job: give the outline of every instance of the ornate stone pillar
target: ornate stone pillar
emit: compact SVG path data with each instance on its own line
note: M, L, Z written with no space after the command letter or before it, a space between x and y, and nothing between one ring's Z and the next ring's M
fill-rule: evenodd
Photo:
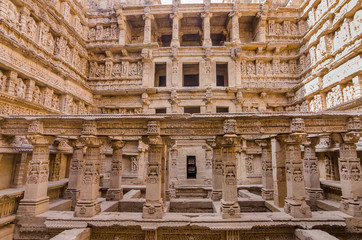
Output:
M22 9L20 11L20 31L24 34L28 33L27 32L27 23L29 19L30 14L30 10L26 7L22 7Z
M18 76L18 74L14 71L10 71L8 74L8 79L6 83L6 93L7 91L10 95L14 95L15 93L15 84L17 80Z
M265 42L266 40L266 21L267 17L266 14L259 12L257 15L258 19L259 18L257 23L256 30L257 31L255 35L256 41L261 42Z
M272 160L273 179L274 193L274 204L278 206L279 207L283 207L287 192L286 187L286 183L285 162L285 146L276 138L271 138Z
M210 185L211 185L213 177L213 170L212 166L213 158L213 149L214 141L207 141L207 146L206 144L203 148L205 149L205 184Z
M236 44L237 44L241 43L240 38L240 34L239 23L240 13L238 11L234 11L228 15L232 18L232 30L231 28L232 36L232 42Z
M212 16L212 13L208 12L206 12L201 15L201 16L203 19L203 29L204 33L203 46L207 47L212 46L211 36L210 25L210 20Z
M25 187L24 198L20 202L17 214L24 216L35 216L39 214L43 213L49 210L49 198L47 195L48 186L49 168L49 146L53 144L55 137L49 136L45 136L41 135L43 131L43 126L42 122L34 121L29 125L28 132L30 135L27 136L29 143L33 145L33 151L32 158L28 164L27 179Z
M342 191L341 206L341 211L353 216L358 217L362 217L362 190L361 167L360 160L357 156L356 144L359 140L362 135L360 132L349 132L347 133L340 134L341 139L340 144L340 150L339 165L340 179Z
M146 11L143 17L144 21L145 21L144 34L144 44L150 44L152 40L151 38L152 36L152 21L154 18L155 17L151 14L149 12L149 7L146 7L147 10L148 8L148 11Z
M71 199L72 201L72 207L73 211L79 198L82 176L82 172L84 164L84 143L79 139L75 140L70 140L70 143L73 148L73 155L70 163L69 178L68 187L65 193L65 198Z
M33 94L35 86L35 81L33 80L27 80L25 81L26 87L25 96L25 100L29 101L33 101Z
M77 202L74 213L75 217L92 217L96 215L100 212L100 202L97 200L99 192L100 170L100 151L101 141L95 136L83 136L82 138L87 148L86 150L84 166L83 166L81 183L79 199Z
M262 186L263 184L262 191L262 198L266 200L273 200L274 191L273 188L274 188L273 183L273 171L271 153L271 145L269 141L267 140L257 140L256 142L262 149L261 159L262 163Z
M284 208L285 212L296 218L300 218L311 217L311 212L310 207L306 204L305 199L306 198L304 177L303 164L301 157L301 144L305 141L306 135L305 133L294 133L292 134L279 136L285 146L285 162L286 166L287 188L287 196Z
M323 191L320 186L320 176L318 166L318 160L315 152L315 148L319 141L319 138L307 138L307 141L303 143L304 147L304 173L306 189L306 199L309 200L309 204L311 208L317 210L317 200L323 199Z
M221 148L215 145L214 147L213 145L213 179L212 200L215 201L220 201L222 197L222 193L223 173L223 165L221 153Z
M153 50L144 48L145 49L142 49L141 55L143 64L142 77L142 86L147 87L151 87L153 84L152 80L151 82L152 77L151 77L153 72L152 65L153 67L152 58L153 60L152 51Z
M171 158L170 165L170 183L172 187L176 182L177 184L178 179L177 174L177 167L178 149L177 142L175 141L176 142L172 145L170 153Z
M99 194L100 170L100 148L102 144L100 140L97 136L97 128L96 123L92 121L83 123L83 127L81 139L84 143L87 148L86 151L84 166L83 165L80 187L80 192L79 199L76 205L74 213L75 217L92 217L96 215L100 212L100 203L97 199Z
M160 129L159 122L155 121L148 121L148 132L149 136L148 138L149 142L149 146L148 155L149 153L146 186L146 201L143 207L143 212L142 217L148 219L159 219L163 218L164 212L164 206L163 201L161 197L162 196L161 175L163 174L161 169L163 157L164 147L162 143L162 139L159 135L160 133Z
M173 21L172 30L172 36L171 47L180 47L179 32L180 26L180 21L182 18L182 14L178 12L174 12L176 13L171 14L171 17Z
M110 182L110 186L107 192L106 199L110 201L118 201L122 199L123 198L122 179L122 156L123 152L122 149L125 145L125 142L119 139L118 140L114 139L110 142L112 143L113 152L111 165Z
M127 32L126 30L127 26L126 18L123 14L123 12L122 5L117 5L113 8L115 8L117 16L117 21L119 29L119 43L122 47L123 46L126 44L126 38Z
M237 183L236 160L236 153L237 137L236 133L237 131L236 120L232 119L229 119L224 121L224 127L223 146L222 150L224 165L223 174L222 195L222 199L221 201L222 205L221 210L222 218L235 218L240 217L240 207L238 203Z

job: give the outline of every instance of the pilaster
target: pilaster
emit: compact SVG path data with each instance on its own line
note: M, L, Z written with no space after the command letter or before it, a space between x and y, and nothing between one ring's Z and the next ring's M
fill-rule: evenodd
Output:
M125 141L123 141L120 139L111 139L111 142L113 150L112 160L111 165L110 182L110 186L107 192L106 199L109 201L118 201L122 199L123 198L122 179L122 156L123 152L122 150L125 145Z
M17 168L15 172L15 175L12 188L18 188L23 186L23 180L25 172L26 165L28 154L29 153L23 152L21 154L20 160L17 164ZM0 157L0 163L1 161L1 155Z

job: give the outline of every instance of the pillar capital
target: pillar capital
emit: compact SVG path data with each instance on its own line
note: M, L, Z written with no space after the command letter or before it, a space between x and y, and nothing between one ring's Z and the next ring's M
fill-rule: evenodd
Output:
M267 139L263 139L261 140L255 140L255 143L259 145L262 149L266 148L270 148L271 144L270 141L266 140Z
M183 17L183 13L177 12L173 12L175 13L170 14L170 18L174 20L181 20Z
M242 14L240 11L236 10L233 11L229 13L229 17L232 17L239 18L243 15Z
M347 133L342 133L341 136L343 140L344 143L353 143L353 144L357 143L362 136L362 133L360 132L349 132Z
M73 148L74 150L79 149L83 149L85 146L85 144L82 138L78 138L76 139L70 139L68 140L70 144Z
M319 145L320 138L318 137L313 137L307 136L305 141L303 143L304 146L307 147L315 147L318 143Z
M277 136L278 140L279 140L283 143L289 145L300 145L305 141L307 134L303 133L295 133L291 134L287 134L279 135Z
M53 144L55 139L55 137L53 136L47 136L41 135L35 134L37 135L27 135L26 137L29 143L34 146L49 146Z
M111 139L111 145L114 150L122 149L126 144L126 141L124 141L120 139Z
M100 138L99 138L96 136L91 135L89 136L81 136L81 141L83 141L86 147L91 148L99 148L103 143Z
M154 15L148 12L143 15L143 20L153 20L154 19Z
M208 11L207 12L201 13L201 17L204 18L211 18L213 15L214 14Z

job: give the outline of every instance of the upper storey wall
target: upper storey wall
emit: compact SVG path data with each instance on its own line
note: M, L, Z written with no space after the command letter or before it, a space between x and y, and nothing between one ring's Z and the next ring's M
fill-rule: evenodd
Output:
M360 86L361 4L358 0L342 1L325 0L309 1L234 1L222 3L211 3L207 0L202 4L182 4L174 0L172 5L160 5L158 1L109 1L104 0L64 1L56 0L45 3L38 0L3 0L0 4L0 49L4 54L0 55L0 67L2 79L0 91L16 99L25 99L30 108L56 113L76 113L101 112L109 106L125 106L135 112L153 113L159 105L170 109L176 102L181 108L188 104L199 106L207 112L218 107L227 107L233 111L320 111L360 97ZM189 86L185 77L199 78ZM94 95L97 108L92 111ZM191 65L192 71L187 70Z
M195 105L205 104L204 96L213 95L225 100L230 108L236 102L244 101L246 107L240 109L255 109L259 104L260 96L279 94L280 98L267 98L271 103L269 109L280 106L285 110L294 87L300 82L300 76L304 67L300 67L299 47L303 37L308 28L304 19L300 19L301 11L294 9L275 10L255 1L244 1L238 4L228 3L218 4L214 3L177 5L172 5L128 6L114 6L115 9L100 9L89 13L90 33L88 37L88 48L95 54L90 57L89 83L97 95L104 96L107 100L100 100L102 106L111 106L113 100L119 107L120 98L111 100L107 96L123 95L138 95L137 108L142 109L142 101L144 93L150 94L150 106L166 106L165 97L171 102L172 91L180 92L184 97L184 101L191 96L181 92L197 91L193 96L199 100ZM188 64L194 64L198 70L199 82L196 87L190 88L185 86L183 76L183 67ZM221 86L217 84L218 65L227 64L228 83ZM165 87L158 85L156 71L157 65L162 65L166 76ZM241 94L245 96L250 93L254 94L245 101L240 99ZM266 110L265 97L260 111ZM169 92L163 96L155 92Z
M45 2L35 0L19 1L1 0L0 5L0 71L1 79L0 86L1 104L2 108L0 114L29 114L64 113L82 114L89 112L92 107L93 98L91 89L87 85L86 79L88 60L88 54L84 40L88 33L87 21L84 17L82 2L57 0ZM13 102L17 104L8 103Z
M300 58L305 58L310 59L310 65L304 72L302 76L303 81L296 89L295 102L301 104L302 111L320 111L326 109L333 109L353 104L358 105L357 99L361 96L361 85L362 61L361 57L362 9L361 2L356 0L347 1L325 0L317 1L306 1L302 6L303 11L302 18L306 19L310 27L309 31L305 34L300 52Z

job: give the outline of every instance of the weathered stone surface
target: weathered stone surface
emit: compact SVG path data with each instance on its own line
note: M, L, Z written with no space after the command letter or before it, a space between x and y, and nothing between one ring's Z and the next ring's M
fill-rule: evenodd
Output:
M1 0L0 7L0 229L7 236L14 223L15 239L48 239L61 231L91 225L93 239L226 239L294 239L294 228L327 228L332 225L335 236L343 236L346 230L356 232L360 230L359 219L362 215L361 161L361 76L362 11L360 1L311 0L307 1L294 0L252 1L246 0L202 1L190 4L175 0L169 5L163 5L160 0L103 0L95 1L73 0ZM334 214L314 212L317 206L337 210ZM247 214L255 206L265 206L266 213ZM316 233L300 230L297 237ZM246 189L255 195L240 194ZM72 238L60 234L57 238ZM76 239L78 233L69 233Z

